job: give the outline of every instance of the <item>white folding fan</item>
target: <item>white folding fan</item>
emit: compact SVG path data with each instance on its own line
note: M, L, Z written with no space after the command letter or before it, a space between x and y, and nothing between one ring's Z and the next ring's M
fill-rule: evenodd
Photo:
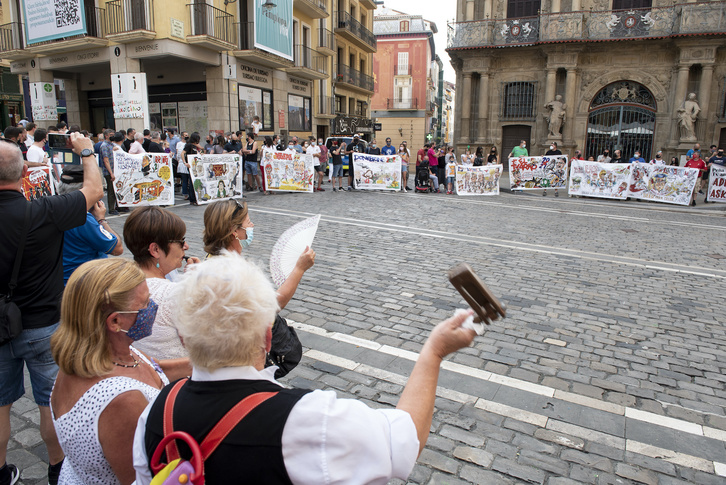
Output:
M270 270L273 281L279 286L287 279L292 272L300 256L306 248L312 245L318 226L321 215L317 215L293 225L282 234L273 247L270 258Z

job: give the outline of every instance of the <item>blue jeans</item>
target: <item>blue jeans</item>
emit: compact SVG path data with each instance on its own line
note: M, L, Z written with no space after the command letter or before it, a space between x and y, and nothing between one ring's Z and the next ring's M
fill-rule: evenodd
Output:
M188 187L190 175L187 173L179 173L178 175L180 176L181 182L181 192L183 196L187 196L189 195L188 191Z
M11 404L21 398L25 394L23 368L25 363L29 372L35 402L40 406L49 406L52 388L59 368L54 361L50 349L50 340L59 323L50 326L41 328L24 330L21 334L10 342L0 347L0 396L0 406L5 406Z
M343 165L341 164L337 165L333 165L333 168L332 177L342 177L343 171Z

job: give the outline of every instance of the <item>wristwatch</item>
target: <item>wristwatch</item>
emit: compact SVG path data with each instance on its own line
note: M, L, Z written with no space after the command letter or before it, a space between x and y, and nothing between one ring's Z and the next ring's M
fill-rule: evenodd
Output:
M86 148L82 150L80 154L81 157L89 157L93 155L93 151L90 149Z

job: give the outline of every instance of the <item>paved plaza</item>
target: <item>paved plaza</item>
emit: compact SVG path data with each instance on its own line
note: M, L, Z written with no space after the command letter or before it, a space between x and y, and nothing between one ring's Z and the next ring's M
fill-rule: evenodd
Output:
M726 303L720 294L726 281L726 204L700 204L695 208L640 202L544 197L540 192L483 197L377 192L332 192L326 183L326 192L310 194L247 195L256 238L245 254L267 269L271 247L287 227L314 214L322 215L314 246L318 258L282 315L295 324L306 351L303 362L282 381L294 387L329 389L376 407L394 407L430 328L465 304L447 280L446 270L460 262L468 262L507 307L507 318L492 325L468 347L443 364L429 441L407 483L423 484L660 484L726 484ZM38 430L38 415L29 392L13 406L9 460L22 468L24 484L45 484L45 449ZM202 257L203 207L179 205L169 208L186 220L190 254ZM108 218L112 227L120 233L125 217Z

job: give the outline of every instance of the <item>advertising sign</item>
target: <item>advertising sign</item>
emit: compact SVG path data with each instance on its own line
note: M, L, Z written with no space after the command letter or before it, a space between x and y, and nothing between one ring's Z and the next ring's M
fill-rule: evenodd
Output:
M575 196L581 196L616 199L624 200L627 196L627 192L630 176L630 164L624 163L615 164L581 160L572 160L571 172L569 182L569 194Z
M400 190L401 160L400 156L396 155L371 155L367 154L353 153L355 185L358 189L365 190Z
M267 190L272 191L307 192L313 193L313 177L315 173L313 166L313 156L307 154L293 153L289 151L266 151L263 159L261 163L262 174L265 180Z
M207 204L219 200L242 196L242 176L241 157L236 154L221 154L219 155L187 155L187 159L190 165L190 175L193 181L193 187L196 193L197 201L201 204Z
M25 29L27 44L30 44L87 33L84 7L81 0L22 0L25 23Z
M289 60L293 61L293 0L278 0L276 7L268 8L262 7L266 0L254 0L254 46L260 49L282 57Z
M472 166L456 165L456 191L457 195L465 196L482 195L488 196L499 195L499 181L503 166L501 165L477 166Z
M128 207L150 205L174 205L174 187L172 173L172 165L170 155L163 153L129 154L123 151L119 150L113 152L114 156L113 167L115 178L113 185L119 207Z
M29 84L32 116L34 121L58 121L57 107L54 83L35 82Z
M146 79L146 73L120 73L111 75L113 100L114 119L144 119L144 126L149 126L148 114L149 112Z

